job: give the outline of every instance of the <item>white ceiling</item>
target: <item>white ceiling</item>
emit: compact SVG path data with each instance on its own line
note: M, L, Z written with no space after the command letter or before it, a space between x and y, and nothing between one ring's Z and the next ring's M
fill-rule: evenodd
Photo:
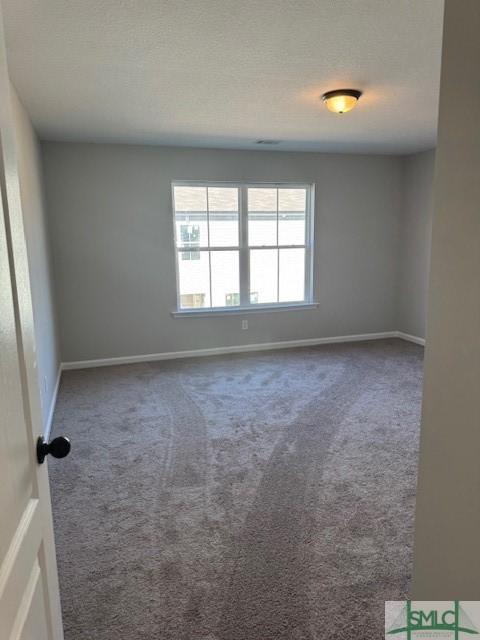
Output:
M435 146L443 11L443 0L2 0L11 77L42 138L60 140L106 141L256 149L255 139L273 138L282 142L273 149L397 153L413 152ZM324 91L348 87L365 91L355 111L341 116L329 113L318 98Z

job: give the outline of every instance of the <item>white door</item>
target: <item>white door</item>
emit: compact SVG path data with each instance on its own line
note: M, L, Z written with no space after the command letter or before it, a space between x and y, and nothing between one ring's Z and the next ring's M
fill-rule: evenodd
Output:
M10 100L10 87L7 71L2 21L0 9L0 186L1 190L0 211L0 640L59 640L63 638L52 526L50 499L46 464L38 465L36 458L36 441L41 432L40 402L36 366L33 322L26 250L24 237Z

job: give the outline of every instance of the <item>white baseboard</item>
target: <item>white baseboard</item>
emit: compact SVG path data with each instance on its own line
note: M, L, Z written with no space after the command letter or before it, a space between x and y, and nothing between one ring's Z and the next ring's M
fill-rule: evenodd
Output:
M423 346L425 346L425 339L420 337L419 337L399 331L396 332L398 338Z
M137 363L183 358L207 356L280 349L306 346L375 340L390 338L401 337L397 331L383 332L319 338L304 339L265 343L259 343L222 347L150 354L68 362L62 363L62 370L80 369Z
M50 436L54 413L56 405L61 376L61 374L63 367L63 362L58 369L57 377L54 389L52 394L49 411L43 433L44 438L48 441Z

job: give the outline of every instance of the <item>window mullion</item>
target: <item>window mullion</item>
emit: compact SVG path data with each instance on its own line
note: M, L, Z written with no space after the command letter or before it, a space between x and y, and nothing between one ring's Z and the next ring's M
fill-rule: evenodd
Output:
M239 189L239 222L240 226L239 233L240 251L239 249L240 271L240 306L247 306L250 304L249 293L249 281L250 277L249 270L248 228L248 206L247 187L242 185Z
M313 300L313 263L314 249L313 245L314 235L314 215L313 186L307 191L306 206L306 210L305 231L306 235L305 240L305 282L304 299L309 301L309 302Z
M279 301L280 275L279 266L279 208L279 190L277 187L276 192L276 208L277 212L276 219L276 229L277 261L277 304Z
M209 281L210 303L210 307L213 308L212 289L212 278L211 267L210 234L210 227L209 204L209 189L207 186L206 190L206 194L207 216L207 233L209 252L208 250L209 266Z

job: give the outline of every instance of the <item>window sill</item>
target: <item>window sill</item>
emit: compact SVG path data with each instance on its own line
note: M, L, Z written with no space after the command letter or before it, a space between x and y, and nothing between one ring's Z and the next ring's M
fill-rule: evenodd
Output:
M171 312L171 315L176 318L181 318L198 316L199 317L219 316L242 315L260 313L266 313L288 311L303 311L318 308L319 304L314 302L302 303L276 305L258 305L247 307L220 308L206 309L201 308L197 309L181 310Z

